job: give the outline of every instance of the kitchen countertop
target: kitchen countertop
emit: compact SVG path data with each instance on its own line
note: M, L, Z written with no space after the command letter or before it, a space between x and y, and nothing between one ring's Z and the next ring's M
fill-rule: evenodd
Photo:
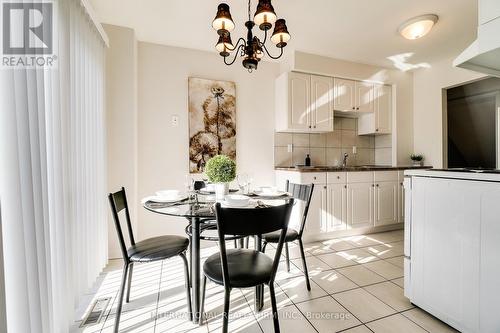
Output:
M479 172L475 171L462 170L456 169L434 169L430 170L411 170L405 171L405 176L427 177L436 178L442 178L464 180L483 181L487 181L500 182L500 174L498 170L483 170Z
M347 171L351 172L362 171L387 171L396 170L419 169L431 169L431 166L387 166L367 165L362 166L349 166L345 167L335 166L319 166L307 167L303 166L299 167L292 166L288 167L282 167L276 166L275 170L285 171L308 172L343 172Z

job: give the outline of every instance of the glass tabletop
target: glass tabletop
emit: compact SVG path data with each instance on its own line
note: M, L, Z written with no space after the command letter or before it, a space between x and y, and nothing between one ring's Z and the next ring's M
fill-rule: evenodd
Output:
M187 199L178 202L168 203L159 203L151 201L147 201L143 203L144 208L155 213L172 216L191 218L215 218L215 212L214 208L215 202L215 196L201 193L191 193ZM262 196L258 196L254 194L247 195L255 202L258 204L253 207L244 207L239 209L251 209L270 205L274 206L283 204L292 197L288 194L276 197Z

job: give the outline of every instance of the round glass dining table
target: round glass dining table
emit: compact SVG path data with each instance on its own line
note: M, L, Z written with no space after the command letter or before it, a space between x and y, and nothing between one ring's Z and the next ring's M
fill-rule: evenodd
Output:
M192 193L184 200L172 203L160 203L151 201L147 201L143 203L144 208L154 213L170 216L178 217L187 219L188 223L186 231L190 231L189 235L190 263L190 275L192 287L193 321L198 324L200 318L201 290L201 285L200 281L201 271L200 244L201 234L205 226L209 224L213 225L215 218L215 196L209 193L197 191ZM248 208L240 208L243 209L254 209L274 205L272 206L283 204L292 197L287 192L283 195L279 196L259 196L252 194L249 195L255 204ZM256 311L260 311L263 306L263 286L257 286L255 289L255 307ZM255 235L255 250L262 251L262 239L261 235Z

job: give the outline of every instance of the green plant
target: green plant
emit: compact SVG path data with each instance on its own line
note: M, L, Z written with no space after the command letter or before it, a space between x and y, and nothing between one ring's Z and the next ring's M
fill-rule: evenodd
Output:
M424 158L425 157L421 154L411 154L410 157L411 160L414 161L419 162L423 160Z
M223 183L230 182L234 180L236 176L236 163L226 155L217 155L212 158L206 163L205 172L210 182L217 183Z

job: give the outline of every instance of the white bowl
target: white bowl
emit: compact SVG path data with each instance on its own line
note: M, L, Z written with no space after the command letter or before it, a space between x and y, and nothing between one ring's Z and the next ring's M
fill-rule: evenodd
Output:
M157 191L156 194L158 197L167 198L175 198L179 197L180 193L180 191L178 190L159 190L161 191Z
M243 207L248 205L250 200L250 199L248 196L236 194L234 195L226 195L225 198L226 203L231 206Z

